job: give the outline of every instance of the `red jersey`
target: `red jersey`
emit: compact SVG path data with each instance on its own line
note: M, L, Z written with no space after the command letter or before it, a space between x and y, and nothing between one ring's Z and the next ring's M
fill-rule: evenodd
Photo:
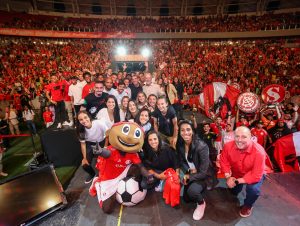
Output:
M51 111L46 111L44 112L43 113L43 118L45 122L45 123L52 122L53 122L53 117L52 119L53 115Z
M120 151L116 149L111 146L107 147L107 149L111 151L111 154L109 158L98 157L97 164L96 166L100 173L99 180L104 181L114 179L120 175L125 169L128 165L134 164L138 164L142 163L137 153L125 153L123 156Z
M250 125L248 121L247 121L244 123L243 123L240 121L239 120L236 124L236 127L244 126L249 127Z
M82 92L82 99L84 99L88 94L93 92L94 86L94 82L92 82L87 84L83 87Z
M264 140L267 138L268 134L266 131L267 130L262 129L252 128L251 131L252 135L256 137L257 139L257 143L258 143L262 146L264 146Z
M55 83L51 83L46 86L46 91L48 91L51 95L51 99L54 101L63 101L64 99L64 94L65 86L64 82L60 82L62 81Z

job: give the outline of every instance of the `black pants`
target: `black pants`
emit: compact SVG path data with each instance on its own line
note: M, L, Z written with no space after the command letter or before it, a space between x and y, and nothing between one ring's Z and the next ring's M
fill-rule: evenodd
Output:
M87 140L86 145L86 158L89 164L90 165L84 164L86 165L82 165L83 170L87 172L92 177L94 177L96 174L94 169L92 165L93 160L94 156L92 146L96 144L92 142L88 142ZM104 139L99 145L102 147L104 147L105 141Z
M203 196L202 194L205 190L206 186L205 182L193 181L184 186L184 189L183 198L185 202L195 202L199 204L202 204L203 202Z
M79 110L80 112L81 105L74 105L74 109L77 117Z
M55 121L56 123L60 123L64 122L66 118L66 115L65 104L63 100L62 101L58 101L56 105L54 105L55 109Z
M172 105L176 112L177 118L178 120L183 119L183 114L182 105L178 103Z

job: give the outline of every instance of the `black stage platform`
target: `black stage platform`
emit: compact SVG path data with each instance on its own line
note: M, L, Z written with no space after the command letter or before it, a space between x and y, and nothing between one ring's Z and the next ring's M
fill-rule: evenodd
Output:
M107 225L128 225L132 226L139 225L169 226L204 225L214 226L219 225L237 225L270 226L296 226L300 225L300 195L299 191L300 181L300 173L280 174L273 174L268 176L263 185L262 191L262 195L256 203L252 216L248 218L241 218L238 214L239 199L232 196L224 186L224 180L221 180L218 188L213 191L206 192L205 198L207 205L204 217L201 221L197 222L192 219L192 215L195 205L182 202L180 207L175 209L165 204L162 198L162 193L154 192L148 192L146 199L135 207L124 207L120 212L120 205L117 203L114 213L110 215L103 214L98 206L97 197L89 197L88 190L89 186L84 184L85 173L79 168L66 191L69 202L68 207L61 211L57 212L43 220L38 225L46 226L53 225L57 226L70 225L74 226Z

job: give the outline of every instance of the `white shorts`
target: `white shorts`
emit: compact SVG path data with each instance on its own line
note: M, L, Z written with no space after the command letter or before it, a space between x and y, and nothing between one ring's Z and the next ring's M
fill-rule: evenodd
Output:
M97 182L95 184L98 199L99 203L104 201L106 200L116 193L118 186L119 181L126 177L129 169L131 165L128 165L120 175L116 178L109 180Z

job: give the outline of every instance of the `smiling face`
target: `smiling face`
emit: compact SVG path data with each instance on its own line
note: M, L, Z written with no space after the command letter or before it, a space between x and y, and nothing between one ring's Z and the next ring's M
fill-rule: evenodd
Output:
M109 110L113 110L115 108L116 104L114 99L112 98L108 98L107 103L106 102L107 107Z
M92 124L90 117L85 113L80 113L78 116L78 120L80 124L81 124L85 127L87 128L91 128Z
M137 98L139 103L145 103L146 102L146 98L144 94L142 93L138 93L138 94Z
M248 147L251 143L251 134L250 130L246 127L245 127L241 126L243 127L238 127L235 131L235 137L234 139L238 149L243 150L247 149Z
M148 103L151 107L155 108L157 100L156 96L149 96L148 99Z
M137 107L134 101L130 101L128 104L129 112L132 113L136 113L137 109Z
M121 104L123 109L124 109L124 110L128 108L128 106L129 98L125 96L122 100Z
M168 105L165 99L163 98L159 98L157 101L157 106L160 112L165 113L167 112L168 106Z
M141 111L139 120L142 125L144 125L148 122L150 117L149 116L149 112L146 110L142 110L144 111Z
M142 130L136 123L123 122L121 123L114 124L109 133L109 143L115 148L121 151L129 153L135 153L141 150L144 142L144 133Z
M193 134L193 130L191 126L192 125L187 124L189 123L185 123L181 125L180 128L180 135L185 142L185 143L190 144L192 142Z
M159 144L159 140L157 134L155 133L151 134L148 136L148 142L150 147L155 151L159 150L158 149Z

